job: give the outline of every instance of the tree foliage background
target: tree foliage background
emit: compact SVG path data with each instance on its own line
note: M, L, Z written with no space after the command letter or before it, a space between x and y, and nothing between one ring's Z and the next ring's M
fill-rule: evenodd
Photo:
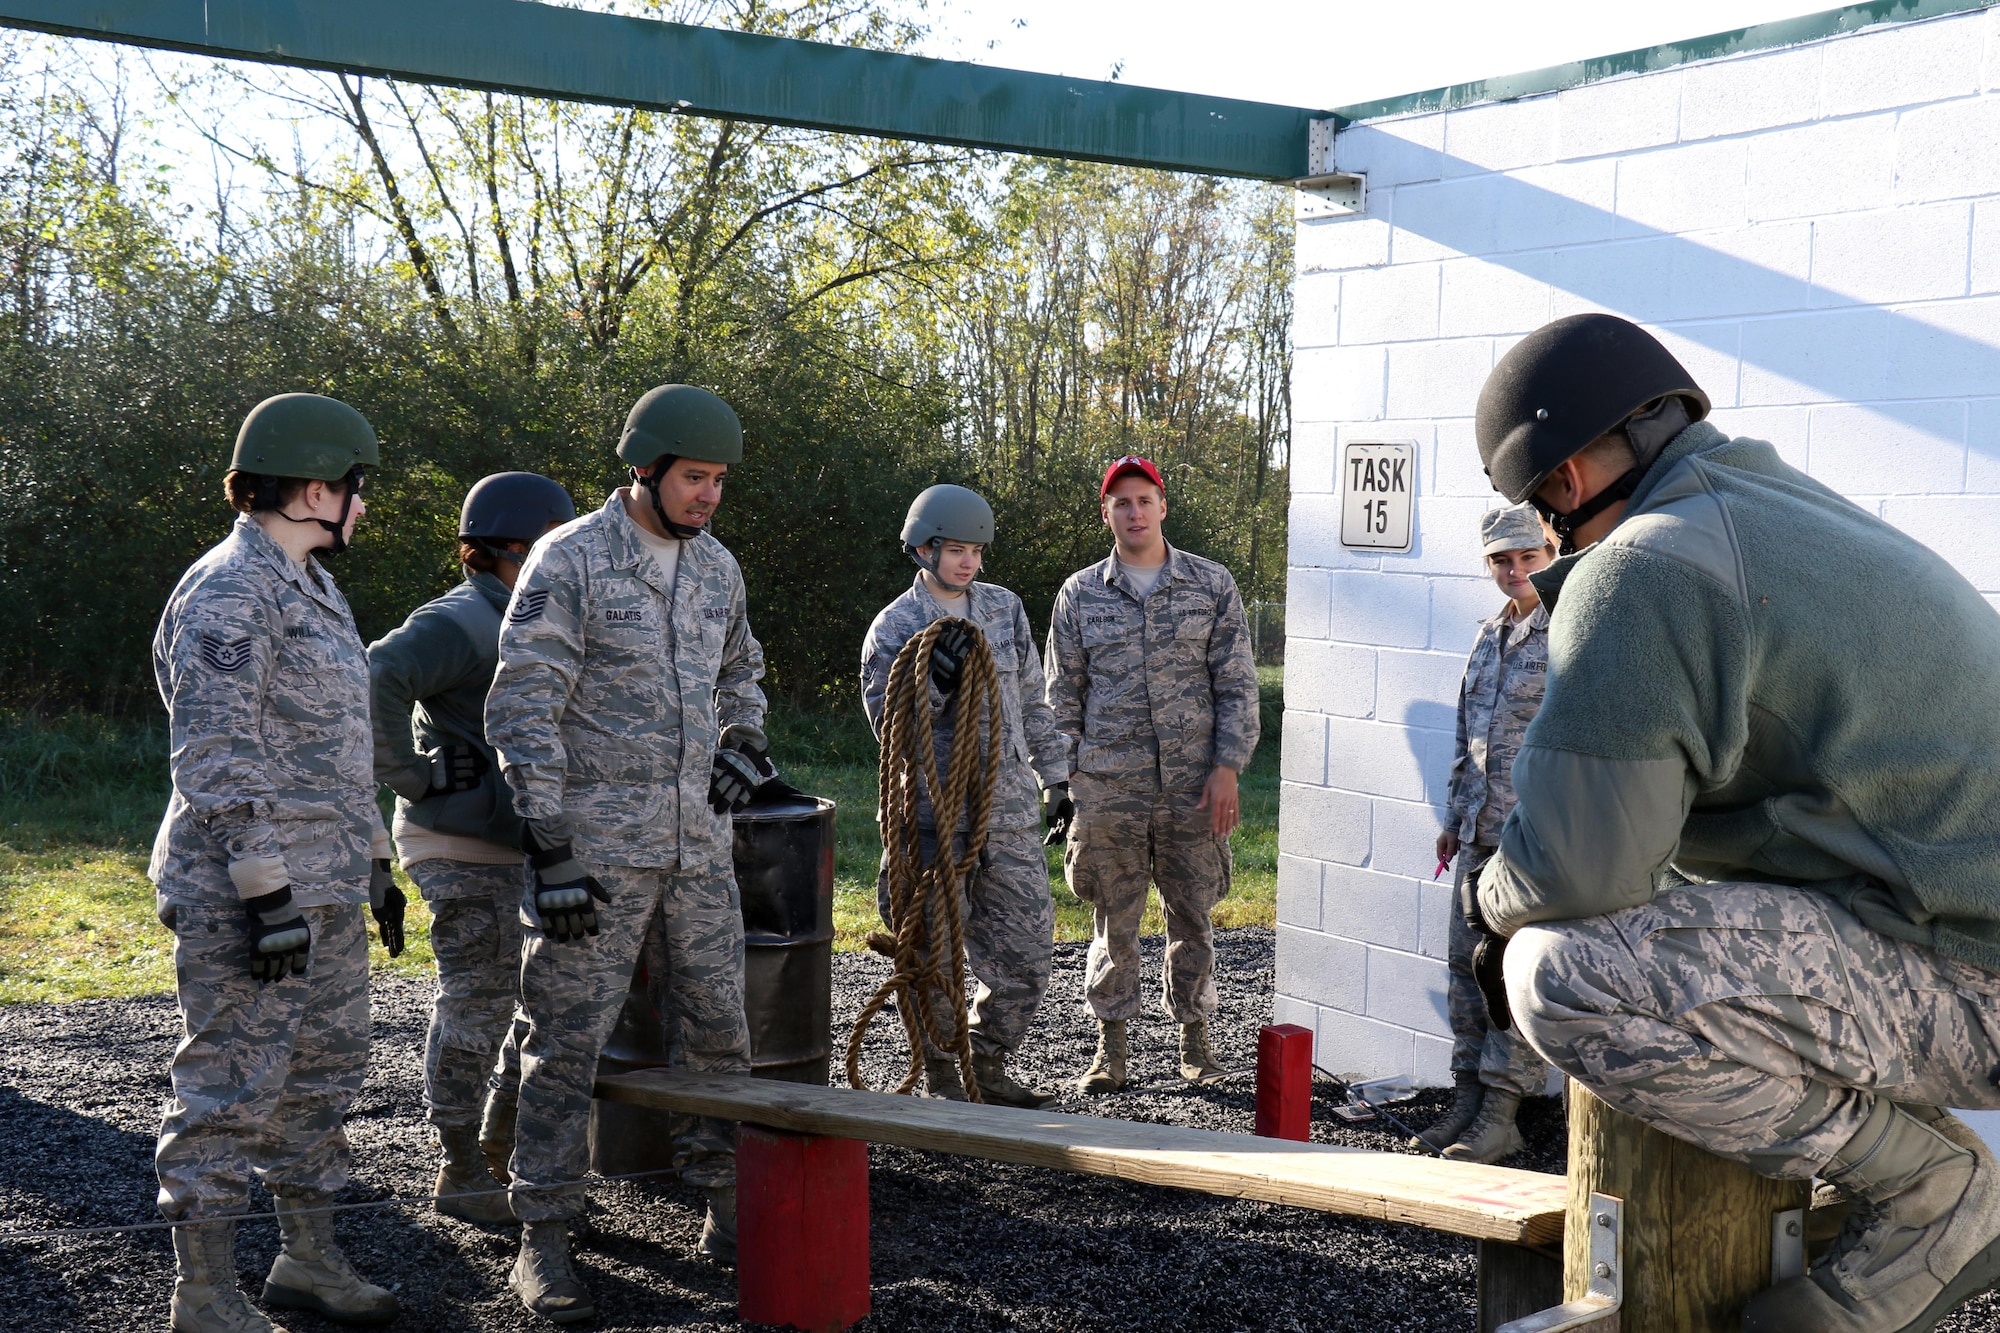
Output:
M1039 628L1061 579L1109 549L1096 512L1096 480L1112 457L1143 452L1168 474L1171 540L1230 565L1249 600L1282 597L1292 261L1289 195L1271 187L309 73L230 67L15 36L0 41L0 702L116 713L154 708L148 643L162 603L184 567L227 529L221 479L240 418L268 394L307 389L352 401L378 428L385 454L361 535L336 572L371 640L459 577L451 555L461 495L480 475L518 467L555 475L588 509L620 481L612 450L628 404L658 382L711 385L738 408L748 439L714 528L742 562L774 692L797 704L846 700L865 624L912 576L896 535L913 493L940 479L979 487L1000 517L987 576L1022 593ZM669 5L640 0L625 11L896 50L922 35L910 15L888 6L806 0Z

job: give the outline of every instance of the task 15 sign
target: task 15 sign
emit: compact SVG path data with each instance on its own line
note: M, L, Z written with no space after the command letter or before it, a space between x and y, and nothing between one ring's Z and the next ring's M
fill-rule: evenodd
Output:
M1414 493L1416 488L1416 447L1414 442L1379 443L1349 442L1343 449L1341 479L1341 545L1351 548L1378 551L1409 551L1412 542Z

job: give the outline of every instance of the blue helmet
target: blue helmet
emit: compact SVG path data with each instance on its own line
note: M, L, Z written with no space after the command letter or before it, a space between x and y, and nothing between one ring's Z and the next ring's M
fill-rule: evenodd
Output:
M464 501L459 529L460 536L501 542L518 541L532 543L542 535L550 523L565 523L576 519L576 510L570 494L553 479L537 474L519 471L489 475L472 486Z

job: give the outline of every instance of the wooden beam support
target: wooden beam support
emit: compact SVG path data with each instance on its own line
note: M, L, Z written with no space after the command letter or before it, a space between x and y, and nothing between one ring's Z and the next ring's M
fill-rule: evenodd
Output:
M1615 1111L1573 1081L1569 1093L1569 1204L1564 1246L1564 1296L1573 1301L1585 1294L1591 1277L1589 1196L1595 1191L1622 1199L1625 1256L1624 1303L1617 1333L1738 1333L1743 1302L1771 1283L1773 1214L1806 1206L1806 1184L1765 1178Z

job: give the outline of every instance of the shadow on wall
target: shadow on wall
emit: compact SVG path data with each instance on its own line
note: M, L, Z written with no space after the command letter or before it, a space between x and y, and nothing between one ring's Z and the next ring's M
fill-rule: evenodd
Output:
M1814 230L1825 222L1809 216L1741 224L1726 234L1748 250L1790 258L1786 268L1634 221L1591 202L1363 127L1366 138L1353 155L1435 159L1440 179L1397 184L1388 190L1388 225L1461 255L1483 259L1576 298L1551 314L1591 308L1612 311L1654 327L1720 405L1874 404L2000 395L2000 308L2000 295L1926 297L1935 304L1891 310L1815 280ZM1534 170L1610 199L1615 174L1636 158L1560 162ZM1689 196L1717 186L1690 168L1674 186ZM1824 178L1838 180L1848 164L1833 159L1819 164ZM2000 431L1972 446L2000 455ZM1507 250L1520 237L1534 237L1534 250ZM1844 214L1839 220L1858 226L1875 215Z

